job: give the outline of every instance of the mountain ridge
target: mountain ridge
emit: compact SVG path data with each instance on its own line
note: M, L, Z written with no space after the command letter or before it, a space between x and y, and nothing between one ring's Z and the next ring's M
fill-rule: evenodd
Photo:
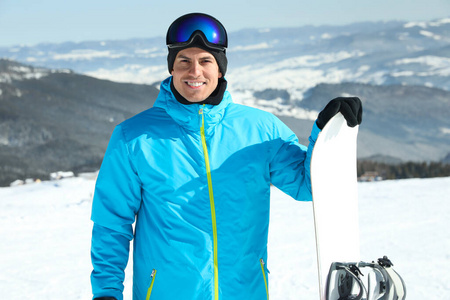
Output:
M155 86L119 83L103 80L65 71L48 70L47 75L38 77L22 74L21 80L13 79L8 82L0 82L0 162L0 185L5 185L18 178L23 179L27 177L46 179L51 172L66 170L78 172L98 170L111 133L115 125L152 105L158 92ZM10 65L15 71L19 65L17 63L0 59L0 78L4 78ZM22 71L33 72L33 67L20 65ZM12 78L18 78L16 73Z
M393 161L440 161L450 154L450 124L447 117L450 112L450 18L425 22L369 22L339 26L307 26L300 28L248 29L230 33L230 46L227 53L229 64L227 75L228 87L235 102L270 111L286 122L297 135L303 144L307 144L310 131L317 114L329 100L337 96L358 95L364 103L364 116L359 135L359 157L391 157ZM98 168L113 125L152 105L158 91L158 83L168 76L166 59L167 51L162 37L146 39L135 39L116 41L97 41L0 48L0 83L0 162L0 174L10 173L22 177L38 169L41 177L48 173L69 168L73 171ZM68 150L75 159L63 158ZM128 98L134 99L129 106ZM26 151L17 148L28 147Z

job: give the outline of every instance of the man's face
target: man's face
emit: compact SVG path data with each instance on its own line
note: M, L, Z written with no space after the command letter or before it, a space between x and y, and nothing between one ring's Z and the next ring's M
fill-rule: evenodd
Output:
M174 87L184 98L190 102L200 102L208 98L218 85L218 79L222 77L222 74L219 70L217 62L212 54L199 48L188 48L178 52L174 63L172 72Z

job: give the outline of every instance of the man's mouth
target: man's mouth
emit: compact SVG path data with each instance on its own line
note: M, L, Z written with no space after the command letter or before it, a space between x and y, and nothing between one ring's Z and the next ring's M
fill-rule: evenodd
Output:
M188 86L196 88L201 86L205 84L204 82L195 82L187 81L185 82Z

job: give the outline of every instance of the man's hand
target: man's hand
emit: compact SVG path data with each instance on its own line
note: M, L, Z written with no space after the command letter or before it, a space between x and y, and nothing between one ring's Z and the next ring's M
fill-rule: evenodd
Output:
M330 101L321 112L320 112L316 121L317 126L322 130L323 128L330 119L339 112L343 115L347 122L348 126L353 127L357 125L361 124L362 118L362 105L361 100L357 97L339 97Z

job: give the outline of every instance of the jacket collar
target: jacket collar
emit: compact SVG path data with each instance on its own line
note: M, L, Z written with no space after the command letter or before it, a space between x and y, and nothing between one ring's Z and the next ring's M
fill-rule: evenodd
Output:
M153 107L158 107L163 109L173 118L176 123L185 128L192 131L199 131L201 126L201 117L200 110L202 109L204 116L205 128L207 133L212 130L213 127L221 121L225 113L225 109L232 101L231 94L227 91L225 91L222 101L217 105L211 105L207 104L203 105L197 104L184 105L178 102L172 92L170 87L172 76L170 76L161 83L160 91Z

